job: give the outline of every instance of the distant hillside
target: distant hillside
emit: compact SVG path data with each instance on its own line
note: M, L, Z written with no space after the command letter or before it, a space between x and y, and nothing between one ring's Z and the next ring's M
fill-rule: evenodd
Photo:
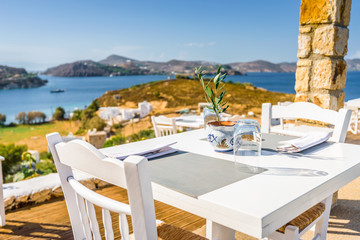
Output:
M215 73L219 65L223 65L224 71L231 75L243 75L248 72L296 72L296 62L290 62L274 63L264 60L260 60L249 62L237 62L225 64L203 61L194 61L172 60L166 62L142 61L117 55L111 55L104 59L98 62L87 60L64 64L46 70L44 74L56 76L73 77L102 76L141 75L170 74L174 75L176 74L193 75L195 67L203 66L207 74L211 74ZM354 59L352 60L348 60L348 71L360 71L360 59Z
M285 63L277 64L262 60L256 60L258 61L248 62L243 62L233 63L229 64L232 68L239 71L248 72L295 72L296 68L296 63Z
M39 87L45 85L47 82L47 80L43 80L39 78L36 74L29 73L23 68L17 68L5 66L0 65L0 89L9 89L24 88L28 88Z
M346 59L347 65L347 71L360 71L360 59Z
M67 77L81 77L104 76L112 76L133 75L146 75L151 74L149 70L145 69L141 69L137 67L133 67L130 65L127 67L109 65L103 64L89 60L81 61L59 65L59 66L47 69L43 74L47 75Z

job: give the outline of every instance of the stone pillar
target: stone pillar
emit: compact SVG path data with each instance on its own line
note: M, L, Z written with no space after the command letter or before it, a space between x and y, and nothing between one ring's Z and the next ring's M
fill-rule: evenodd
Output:
M343 57L347 54L347 45L349 34L348 26L350 22L350 18L351 0L302 0L301 4L299 33L298 42L298 51L297 55L299 59L297 63L295 91L297 92L295 101L306 101L315 103L323 108L337 110L343 107L345 95L343 91L346 81L346 62Z

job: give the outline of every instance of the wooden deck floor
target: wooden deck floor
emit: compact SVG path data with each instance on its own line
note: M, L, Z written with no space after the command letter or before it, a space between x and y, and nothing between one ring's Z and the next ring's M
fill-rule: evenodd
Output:
M13 211L6 212L6 227L0 227L0 239L73 239L70 222L64 200L53 200L40 205L26 207ZM161 220L170 224L192 231L199 228L205 224L205 220L197 216L180 210L160 202L155 201L156 215L157 219ZM97 191L100 193L122 202L128 203L128 200L126 190L118 187L108 187ZM112 217L115 235L119 237L118 217L114 215ZM100 209L96 209L99 220L99 224L101 221L101 216ZM100 232L103 234L103 228L100 223ZM129 220L129 224L131 227L131 223Z
M17 210L6 212L6 227L0 227L0 239L73 239L71 227L65 203L63 199L57 199L38 205L21 208ZM329 240L356 240L360 239L360 177L343 188L339 192L339 204L332 210L329 224L328 237ZM190 231L194 231L205 225L205 220L199 217L162 203L155 201L156 214L156 218L165 222L185 229ZM98 191L99 193L117 200L127 203L127 195L126 190L116 187L108 187ZM118 236L119 231L117 217L113 215L113 221L115 232ZM237 234L236 239L249 240L254 240L256 239L243 235ZM310 235L306 235L303 239L311 239ZM101 215L98 208L98 212L97 216L101 219ZM196 231L205 233L203 228L202 231ZM102 234L104 229L101 229Z

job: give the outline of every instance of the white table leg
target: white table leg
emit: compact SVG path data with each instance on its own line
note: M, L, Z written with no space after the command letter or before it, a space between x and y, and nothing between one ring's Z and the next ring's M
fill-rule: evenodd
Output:
M206 237L210 240L234 240L235 238L235 230L229 228L214 222L210 220L207 220L206 223Z
M326 205L325 209L324 214L321 220L318 221L315 226L315 236L319 235L321 240L326 240L327 234L328 225L331 208L332 200L333 195L331 195L322 202Z

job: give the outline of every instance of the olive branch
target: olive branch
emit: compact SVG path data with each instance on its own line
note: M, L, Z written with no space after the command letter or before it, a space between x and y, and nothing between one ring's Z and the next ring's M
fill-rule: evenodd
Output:
M215 115L216 113L216 118L217 122L220 122L220 114L224 112L228 109L229 105L223 100L226 90L220 91L223 89L225 85L223 82L227 76L227 74L221 74L221 70L222 66L219 66L217 72L216 76L210 79L206 85L205 83L204 76L203 72L205 71L199 67L200 68L195 68L195 73L200 81L203 89L205 93L205 97L206 101L212 105L211 107L209 106L205 106L208 108L214 111ZM209 83L213 83L214 85L212 88Z

